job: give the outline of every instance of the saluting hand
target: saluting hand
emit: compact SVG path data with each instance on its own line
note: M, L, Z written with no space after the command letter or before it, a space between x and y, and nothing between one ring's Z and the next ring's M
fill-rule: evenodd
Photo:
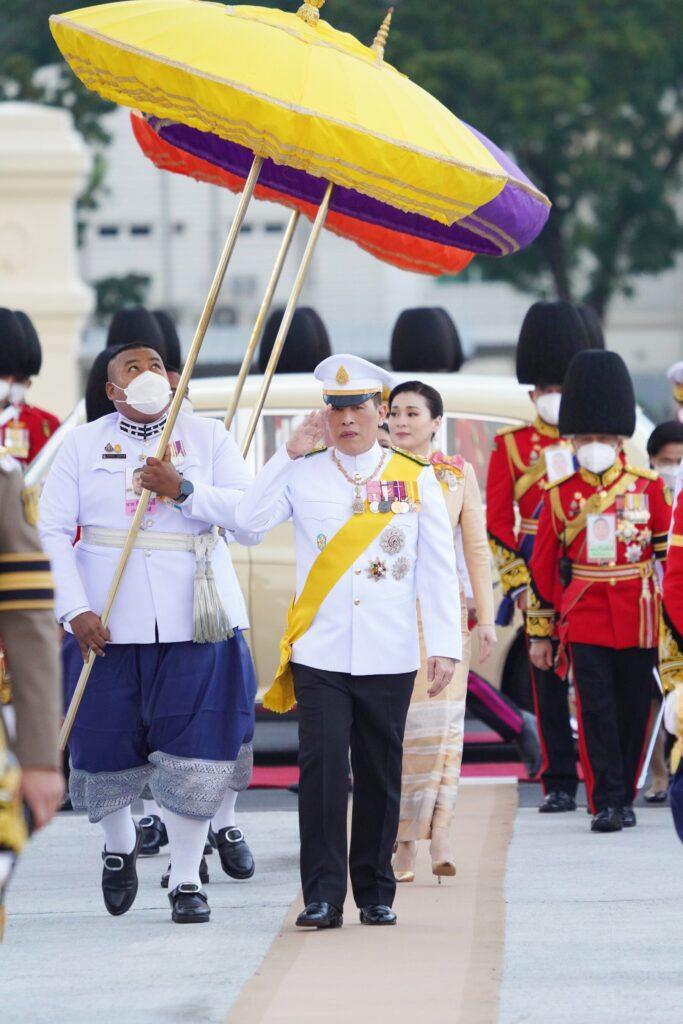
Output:
M455 670L456 662L454 659L436 656L428 658L427 668L428 674L428 681L431 685L428 690L428 697L435 697L442 692L451 681Z
M150 456L142 470L141 481L143 487L163 497L174 499L179 496L181 477L169 459L160 460Z
M296 459L307 454L322 443L327 443L327 423L329 415L329 410L325 409L309 413L293 433L285 446L291 459Z
M104 627L99 617L93 611L86 611L74 617L69 624L79 644L84 662L87 661L90 649L94 650L97 656L104 656L105 650L105 644L111 640L111 635L109 629Z

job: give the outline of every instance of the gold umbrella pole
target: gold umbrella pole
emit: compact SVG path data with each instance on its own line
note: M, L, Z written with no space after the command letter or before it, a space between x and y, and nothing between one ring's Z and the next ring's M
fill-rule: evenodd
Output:
M291 214L273 270L257 316L241 366L230 403L223 423L227 430L231 428L239 403L253 360L257 345L261 337L262 333L291 243L301 213L295 209Z
M264 375L263 382L242 443L242 454L245 458L250 447L284 344L312 258L317 242L328 212L333 186L332 182L329 182L323 200L319 208L294 284Z
M167 419L155 454L157 459L161 460L168 444L178 415L183 398L193 371L231 258L263 163L262 157L255 157L226 240L174 397L169 409ZM152 493L145 489L142 493L100 617L103 625L107 626L120 584ZM65 748L95 660L96 654L91 650L81 672L60 733L60 750Z

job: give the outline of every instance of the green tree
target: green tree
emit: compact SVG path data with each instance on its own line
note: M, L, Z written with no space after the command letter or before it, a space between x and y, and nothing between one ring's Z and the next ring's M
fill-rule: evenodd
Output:
M98 280L94 282L96 294L96 317L102 321L109 320L119 309L132 306L144 306L147 300L147 296L151 280L150 276L133 273L129 273L122 276L109 276Z
M527 291L589 301L602 316L614 294L629 292L637 275L670 269L683 244L683 229L676 208L683 153L683 5L666 0L462 0L432 0L398 0L385 58L509 152L534 182L551 198L555 207L541 236L527 251L502 260L478 259L488 277L502 278ZM370 43L386 8L369 0L329 0L322 14L333 24ZM290 6L282 0L261 0L268 6Z

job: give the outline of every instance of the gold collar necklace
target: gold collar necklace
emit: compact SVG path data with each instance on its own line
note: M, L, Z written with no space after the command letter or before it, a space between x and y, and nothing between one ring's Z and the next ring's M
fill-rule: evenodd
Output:
M340 461L334 448L331 453L332 461L347 481L354 486L354 497L352 505L353 513L359 515L364 513L365 509L365 500L362 496L361 492L361 488L376 476L381 469L384 463L387 451L383 450L378 463L369 476L364 479L357 473L352 477L346 470Z

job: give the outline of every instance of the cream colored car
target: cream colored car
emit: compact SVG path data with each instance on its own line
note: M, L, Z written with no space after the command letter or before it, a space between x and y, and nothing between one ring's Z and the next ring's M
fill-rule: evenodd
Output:
M490 450L497 430L502 426L526 421L535 415L526 390L509 377L463 374L422 374L419 378L435 387L443 396L445 415L439 447L449 453L459 453L473 464L483 493ZM259 546L244 548L234 545L231 550L249 610L251 625L250 640L261 693L268 687L277 666L279 641L294 588L294 555L292 525L286 522L270 532ZM288 438L295 425L310 410L321 406L320 385L309 375L284 375L275 377L247 460L255 473ZM526 656L518 633L522 618L499 630L499 642L494 654L480 670L475 656L471 667L498 688L502 688L523 705L526 685ZM223 418L235 378L197 379L190 387L190 397L197 414ZM53 436L27 472L28 484L42 481L66 432L85 419L83 401ZM250 411L261 383L261 376L248 379L233 429L238 444L248 422ZM647 466L646 442L653 425L640 413L636 433L628 448L628 458L636 465ZM499 601L500 589L497 579L495 585ZM397 381L411 375L397 375Z

